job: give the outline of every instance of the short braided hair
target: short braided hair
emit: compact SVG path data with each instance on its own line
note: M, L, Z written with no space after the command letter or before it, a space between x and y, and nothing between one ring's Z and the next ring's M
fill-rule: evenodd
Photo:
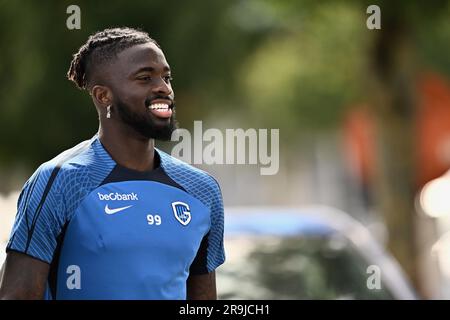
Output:
M75 83L78 88L83 89L87 89L89 81L91 77L93 67L110 60L120 52L135 45L151 42L159 47L158 43L145 32L140 30L126 27L120 28L112 28L97 32L88 37L87 42L80 47L77 53L74 54L67 74L67 78Z

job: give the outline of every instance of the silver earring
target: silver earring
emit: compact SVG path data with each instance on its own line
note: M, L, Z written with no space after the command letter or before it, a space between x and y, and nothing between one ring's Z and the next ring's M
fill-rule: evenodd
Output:
M107 107L107 111L106 118L109 118L107 119L111 118L111 105L108 105Z

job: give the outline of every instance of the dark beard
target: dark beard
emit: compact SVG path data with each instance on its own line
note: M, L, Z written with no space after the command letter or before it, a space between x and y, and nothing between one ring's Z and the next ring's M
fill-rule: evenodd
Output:
M177 122L175 119L175 103L172 104L172 115L168 124L163 126L156 125L150 115L145 116L132 112L131 109L126 104L119 100L113 105L116 107L119 116L124 123L129 126L137 132L143 136L149 139L154 139L163 141L167 141L171 140L171 136L173 131L177 128Z

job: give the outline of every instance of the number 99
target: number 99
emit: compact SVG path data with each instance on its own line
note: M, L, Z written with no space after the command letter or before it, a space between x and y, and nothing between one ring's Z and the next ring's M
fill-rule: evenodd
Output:
M158 215L153 215L149 214L148 216L147 214L147 221L149 225L153 225L153 224L157 225L161 225L161 217Z

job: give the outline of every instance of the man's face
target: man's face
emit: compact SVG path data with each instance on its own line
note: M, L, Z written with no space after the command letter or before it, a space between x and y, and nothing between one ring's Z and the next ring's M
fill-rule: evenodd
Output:
M144 137L162 140L170 140L172 132L176 128L174 96L170 81L171 77L170 68L162 51L154 43L138 44L121 52L110 66L108 72L108 82L113 94L113 107L117 112L122 122L133 129Z

